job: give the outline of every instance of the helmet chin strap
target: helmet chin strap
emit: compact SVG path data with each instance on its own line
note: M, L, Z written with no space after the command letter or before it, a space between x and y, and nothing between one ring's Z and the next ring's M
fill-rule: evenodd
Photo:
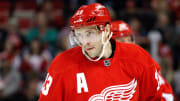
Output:
M105 52L105 48L107 45L107 44L112 36L112 31L110 34L107 40L106 39L106 43L103 39L104 38L104 34L107 32L103 31L102 34L102 40L103 46L102 51L100 55L97 59L93 59L89 56L88 55L85 51L83 47L82 46L82 51L83 53L86 57L87 58L91 61L95 62L101 59L103 56Z

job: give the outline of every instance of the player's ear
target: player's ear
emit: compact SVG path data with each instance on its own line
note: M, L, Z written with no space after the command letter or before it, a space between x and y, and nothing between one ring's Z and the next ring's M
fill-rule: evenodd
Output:
M109 36L111 31L110 28L110 24L106 24L105 29L105 34L107 40Z
M105 30L109 35L110 31L110 24L106 24L105 29Z

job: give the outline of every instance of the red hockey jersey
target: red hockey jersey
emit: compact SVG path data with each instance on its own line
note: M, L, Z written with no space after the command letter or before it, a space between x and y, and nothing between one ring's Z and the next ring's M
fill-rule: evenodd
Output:
M174 101L174 94L172 89L170 85L161 74L160 72L161 68L157 62L155 60L154 63L156 65L157 69L158 73L157 71L158 75L155 77L158 79L158 83L159 89L158 91L160 95L161 100L159 101Z
M40 95L39 101L160 101L160 92L158 74L156 65L153 61L150 55L140 47L136 45L116 42L116 47L113 58L103 59L96 62L89 61L82 53L80 47L76 47L68 50L58 55L52 62L48 71L48 74Z

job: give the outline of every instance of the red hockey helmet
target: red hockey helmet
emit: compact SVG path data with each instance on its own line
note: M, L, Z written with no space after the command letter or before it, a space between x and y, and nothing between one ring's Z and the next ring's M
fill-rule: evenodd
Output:
M93 25L97 25L99 27L100 31L104 30L105 25L106 23L110 23L111 21L110 13L109 12L107 8L101 4L99 3L93 3L89 5L84 5L80 7L70 20L72 30L73 29L79 28L81 27Z
M129 36L133 34L133 32L129 25L123 21L121 20L117 21L113 21L111 24L111 29L113 33L112 39L113 38L126 36Z

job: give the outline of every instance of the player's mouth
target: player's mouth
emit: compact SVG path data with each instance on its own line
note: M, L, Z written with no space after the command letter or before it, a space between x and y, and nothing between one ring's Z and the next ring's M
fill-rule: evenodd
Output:
M91 47L86 49L88 51L90 51L94 49L94 47Z

